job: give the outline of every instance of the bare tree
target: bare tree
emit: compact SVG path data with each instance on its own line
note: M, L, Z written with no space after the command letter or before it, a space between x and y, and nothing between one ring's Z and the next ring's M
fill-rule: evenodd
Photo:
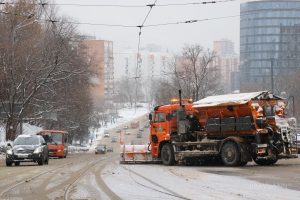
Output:
M169 64L169 67L173 74L172 79L172 86L174 86L178 89L182 89L184 96L190 98L197 100L206 96L215 94L223 92L220 86L219 77L220 76L219 71L213 64L215 57L214 53L208 50L204 50L200 45L196 44L197 45L187 45L183 48L180 56L174 56L174 57ZM174 88L171 89L174 90Z
M5 109L6 115L6 139L11 140L15 138L16 134L16 130L21 118L34 118L41 117L44 112L55 112L68 119L73 116L67 110L72 109L76 110L78 114L74 113L77 118L79 113L84 116L82 112L78 112L74 107L79 106L89 101L86 98L80 99L81 95L85 95L90 96L85 92L88 88L88 78L89 74L86 60L78 55L78 51L74 47L71 42L76 34L75 28L69 23L51 21L46 23L38 23L41 17L46 15L53 18L53 11L47 13L47 9L37 4L36 1L20 0L12 4L7 4L2 8L3 15L0 15L0 47L0 61L1 97L0 102ZM20 108L16 114L14 106L20 105ZM67 125L59 127L69 128L73 125ZM89 113L90 109L85 109L85 115ZM76 91L80 91L81 93L76 96ZM61 18L60 21L65 21Z

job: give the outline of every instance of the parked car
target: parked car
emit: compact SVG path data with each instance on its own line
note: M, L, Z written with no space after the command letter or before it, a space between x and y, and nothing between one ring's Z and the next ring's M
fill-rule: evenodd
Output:
M130 131L126 131L125 134L126 135L131 135L131 132Z
M107 147L107 152L113 152L113 147Z
M121 133L121 129L117 129L116 132L117 133Z
M138 133L137 134L137 138L142 138L142 133L140 132Z
M6 152L6 166L11 166L14 162L15 166L19 166L21 161L22 162L35 162L39 164L37 165L41 165L48 164L49 159L48 152L48 148L47 144L42 136L38 135L20 135L14 140L13 145L9 145L9 148Z
M107 152L106 145L98 145L95 149L95 154L105 154Z
M296 135L297 138L296 143L297 141L298 154L300 154L300 133L297 133L297 137Z
M111 138L111 141L112 143L117 142L118 138L115 136Z
M110 135L108 130L105 130L104 133L104 137L109 137Z

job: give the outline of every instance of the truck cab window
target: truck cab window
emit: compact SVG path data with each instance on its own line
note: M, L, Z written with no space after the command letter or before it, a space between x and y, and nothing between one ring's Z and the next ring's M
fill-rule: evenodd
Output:
M154 122L165 122L165 113L156 113Z
M272 106L264 106L264 112L266 117L268 117L275 116L274 107Z

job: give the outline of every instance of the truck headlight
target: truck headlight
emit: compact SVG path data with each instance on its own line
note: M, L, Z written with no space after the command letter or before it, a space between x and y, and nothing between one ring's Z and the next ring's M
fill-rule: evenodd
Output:
M10 149L9 149L5 152L9 155L12 155L13 153L14 152Z
M43 152L42 151L42 147L39 147L35 149L33 153L36 154Z

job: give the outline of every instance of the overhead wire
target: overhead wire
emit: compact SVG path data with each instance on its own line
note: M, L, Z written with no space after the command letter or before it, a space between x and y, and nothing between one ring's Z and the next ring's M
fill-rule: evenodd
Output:
M133 5L115 4L90 4L72 3L47 3L47 5L62 6L68 6L87 7L103 7L130 8L144 8L149 6L149 4L147 5ZM211 4L224 3L238 1L242 1L240 0L213 0L211 1L192 2L182 3L173 3L161 4L157 4L154 6L159 7L180 6L199 5ZM0 2L0 4L15 4L15 2ZM30 3L36 5L41 5L41 3Z

